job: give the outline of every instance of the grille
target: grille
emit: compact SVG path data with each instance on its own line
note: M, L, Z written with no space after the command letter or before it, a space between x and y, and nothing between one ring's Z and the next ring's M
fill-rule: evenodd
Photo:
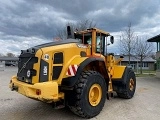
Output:
M29 53L25 53L27 54L20 55L19 58L18 67L18 71L17 76L19 81L25 82L32 83L32 76L35 76L36 74L36 70L33 69L34 62L35 63L39 62L38 61L38 58L36 57L32 54L29 55ZM27 73L28 70L30 70L30 74L31 74L28 78Z
M63 61L63 53L62 52L58 52L54 54L53 66L52 73L53 71L52 80L54 80L58 79L61 73L63 66L62 67Z
M55 53L54 56L54 60L53 64L62 64L63 62L63 53L61 52L57 53Z

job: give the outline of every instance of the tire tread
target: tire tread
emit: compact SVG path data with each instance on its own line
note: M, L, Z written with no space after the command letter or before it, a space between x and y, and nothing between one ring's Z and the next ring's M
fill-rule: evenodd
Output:
M80 105L81 95L83 91L83 87L86 85L87 79L88 77L94 75L98 75L99 73L95 71L83 71L80 76L78 80L78 81L75 86L76 94L76 102L74 106L69 106L70 110L75 114L84 118L88 118L87 119L94 117L95 116L91 116L85 113L85 112L81 107ZM98 115L100 112L99 110L99 112Z

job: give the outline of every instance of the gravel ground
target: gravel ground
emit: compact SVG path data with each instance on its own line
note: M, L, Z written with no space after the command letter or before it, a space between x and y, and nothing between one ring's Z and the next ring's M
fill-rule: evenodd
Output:
M115 97L109 100L107 100L103 109L99 115L91 119L96 120L129 120L159 120L160 118L160 94L159 96L160 90L160 79L159 79L155 77L138 77L137 80L137 87L135 95L133 98L128 100L118 98L115 94ZM33 100L19 94L10 90L8 86L10 80L12 75L16 74L17 70L15 67L6 67L5 71L0 71L0 120L36 120L34 119L41 120L61 120L65 119L66 120L83 119L73 114L70 110L66 108L58 110L53 109L51 105L38 101Z

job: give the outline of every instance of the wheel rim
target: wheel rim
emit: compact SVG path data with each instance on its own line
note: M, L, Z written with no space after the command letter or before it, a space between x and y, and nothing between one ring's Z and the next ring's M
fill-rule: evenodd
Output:
M90 89L89 94L89 103L93 106L97 106L99 104L102 97L102 89L100 85L98 84L93 84Z
M134 81L131 77L129 84L129 87L132 92L134 89Z

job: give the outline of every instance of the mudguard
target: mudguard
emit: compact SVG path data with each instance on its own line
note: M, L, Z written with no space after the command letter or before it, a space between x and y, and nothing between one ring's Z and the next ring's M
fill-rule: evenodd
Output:
M84 58L84 62L83 60L79 65L76 73L75 76L64 78L62 80L61 86L63 87L72 88L75 84L77 82L78 78L82 72L85 67L86 66L90 63L94 61L100 61L104 62L105 61L101 58L90 57L85 59ZM74 63L73 61L72 63Z
M128 79L126 79L128 75L128 73L132 71L132 68L128 67L125 67L125 69L121 78L116 79L112 79L113 87L114 91L117 91L119 88L119 86L122 86L126 84L126 80Z

